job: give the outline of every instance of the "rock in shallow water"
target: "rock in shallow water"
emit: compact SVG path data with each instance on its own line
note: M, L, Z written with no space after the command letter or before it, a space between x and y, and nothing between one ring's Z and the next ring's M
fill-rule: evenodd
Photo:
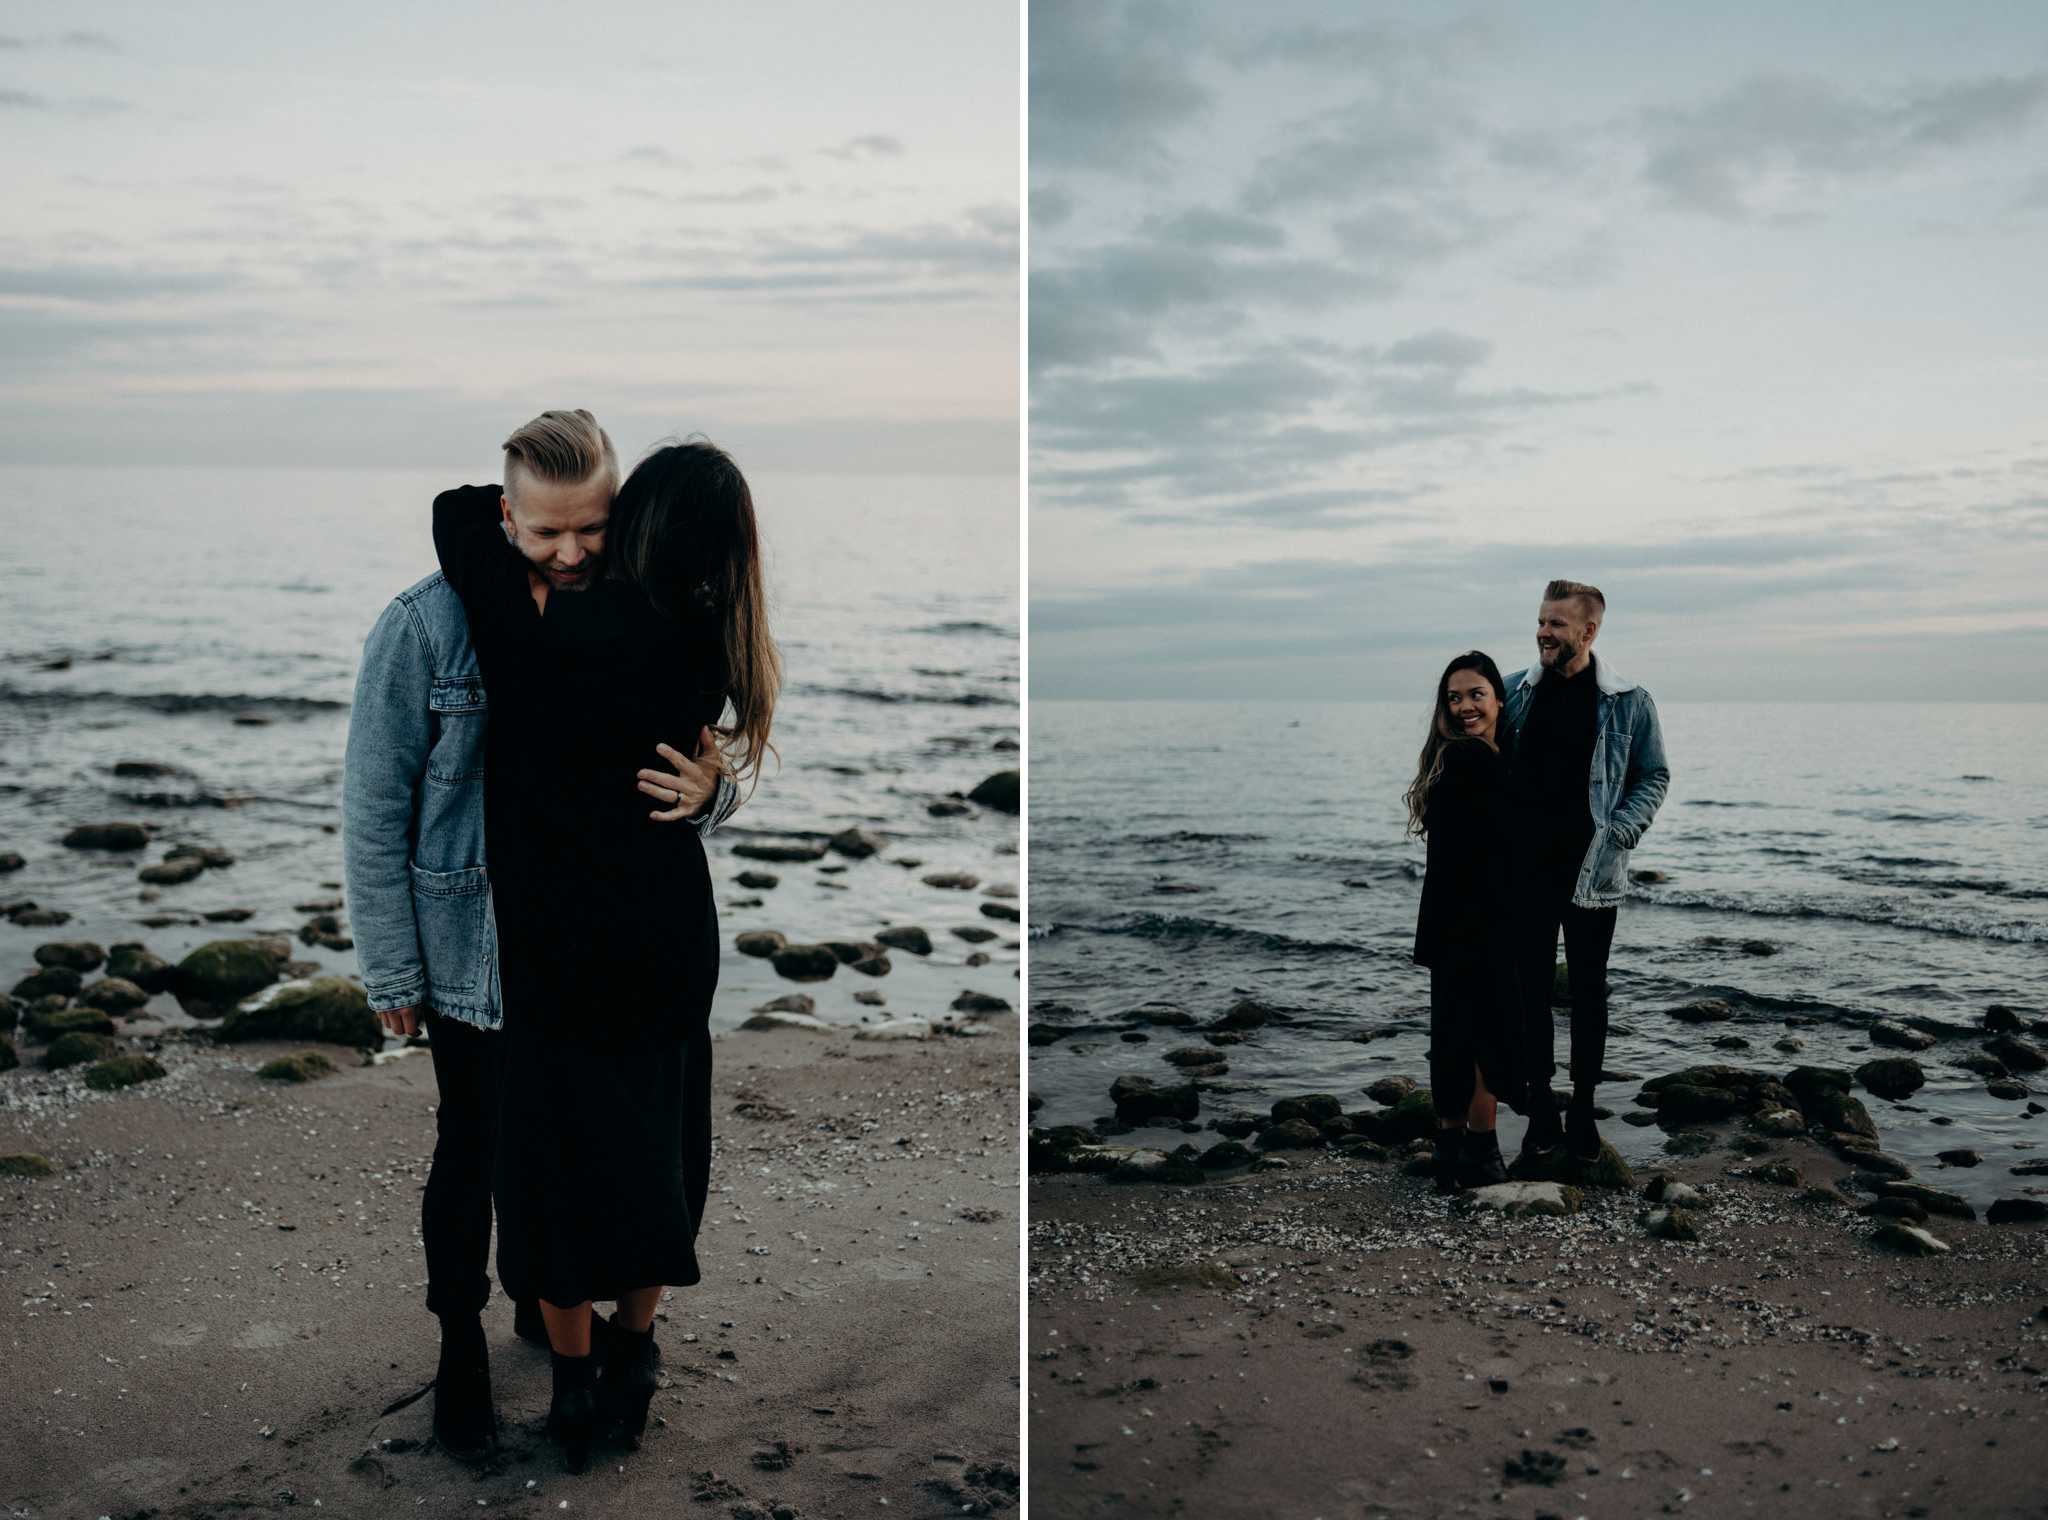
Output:
M841 965L838 956L827 946L789 944L771 954L769 958L778 975L799 982L816 982L830 979Z
M2029 1043L2011 1035L2000 1035L1986 1042L1984 1049L2014 1072L2027 1072L2048 1069L2048 1056Z
M1000 811L1018 813L1021 807L1021 773L1015 769L995 773L986 778L967 794L969 800Z
M82 1003L115 1014L126 1014L145 1005L149 1000L151 994L125 978L108 976L81 990L78 1000Z
M21 979L11 990L12 997L29 1002L45 996L58 995L68 998L78 992L83 982L79 972L67 966L47 966Z
M1128 1075L1116 1079L1110 1090L1110 1097L1116 1108L1117 1117L1125 1123L1138 1124L1158 1117L1192 1121L1199 1110L1199 1093L1192 1084L1159 1085L1148 1078Z
M2007 1198L1997 1200L1990 1205L1986 1215L1987 1222L1992 1224L2033 1223L2048 1221L2048 1202L2031 1198Z
M929 956L934 948L928 933L923 928L911 926L900 926L881 930L873 937L880 944L920 956Z
M93 971L106 960L106 952L97 944L81 941L45 943L36 947L33 954L38 965L43 967L60 966L82 973Z
M149 830L139 823L116 822L80 825L68 831L62 842L67 848L81 849L136 850L146 847L150 837Z
M1418 1084L1413 1078L1405 1076L1391 1076L1377 1080L1365 1089L1367 1096L1377 1103L1390 1107L1415 1090Z
M241 1000L275 982L280 958L271 955L259 941L213 941L196 948L179 963L170 979L181 1006L188 1015L197 1018L221 1018Z
M1919 1062L1911 1057L1878 1058L1865 1063L1856 1070L1856 1079L1870 1091L1881 1098L1897 1099L1909 1096L1925 1084L1925 1076Z
M229 1042L256 1039L305 1039L361 1048L374 1048L382 1044L384 1030L369 1006L365 991L343 976L328 976L277 983L240 1002L215 1032L218 1039Z

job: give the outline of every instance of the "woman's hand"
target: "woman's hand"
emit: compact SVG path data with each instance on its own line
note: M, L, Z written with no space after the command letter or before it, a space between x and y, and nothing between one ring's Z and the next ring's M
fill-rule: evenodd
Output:
M667 744L657 744L657 752L674 767L673 775L648 768L639 772L638 788L664 805L666 810L656 810L649 815L654 821L673 822L693 816L713 797L722 768L720 750L710 727L701 729L699 740L699 759L692 761Z

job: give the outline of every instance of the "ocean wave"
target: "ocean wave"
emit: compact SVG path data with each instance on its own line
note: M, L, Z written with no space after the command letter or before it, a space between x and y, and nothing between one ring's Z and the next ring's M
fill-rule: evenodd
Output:
M1122 935L1159 942L1204 942L1225 944L1278 953L1317 955L1341 954L1376 958L1382 953L1353 942L1337 940L1309 940L1196 917L1139 912L1092 924L1066 924L1058 926L1102 934Z
M978 692L956 693L930 693L904 692L849 686L806 685L797 689L809 696L839 696L890 705L911 703L918 704L977 706L1017 706L1017 699Z
M1181 843L1222 843L1263 842L1268 836L1257 834L1209 833L1189 831L1178 831L1168 834L1136 837L1131 842L1139 845L1154 846Z
M222 711L288 715L347 710L351 704L345 701L291 696L264 696L206 693L131 693L63 690L31 691L9 685L0 685L0 702L31 709L59 710L97 704L135 707L164 714Z
M1758 895L1702 890L1650 889L1632 884L1629 897L1665 906L1709 909L1761 917L1827 919L1910 929L1965 938L2048 945L2048 924L2014 922L1884 902L1857 903L1821 902L1790 895Z
M951 621L914 628L912 632L941 634L982 633L1013 639L1018 637L1017 630L977 620Z

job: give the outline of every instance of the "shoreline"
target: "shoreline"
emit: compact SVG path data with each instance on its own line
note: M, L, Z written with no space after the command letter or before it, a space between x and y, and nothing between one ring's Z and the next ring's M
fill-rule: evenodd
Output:
M2048 1410L2048 1240L2039 1227L1932 1220L1952 1255L1908 1259L1865 1238L1874 1224L1788 1187L1737 1177L1728 1153L1671 1158L1655 1170L1706 1193L1695 1243L1649 1238L1638 1221L1647 1169L1632 1190L1586 1188L1584 1211L1559 1217L1461 1213L1391 1165L1318 1152L1290 1152L1286 1165L1181 1188L1066 1173L1031 1178L1028 1379L1033 1503L1047 1516L1591 1516L1664 1512L1935 1516L2038 1515L2043 1491L2037 1460ZM1786 1152L1811 1184L1838 1186L1852 1169L1815 1144L1794 1140Z
M160 1041L167 1077L106 1095L28 1065L0 1076L0 1153L39 1151L56 1169L49 1179L0 1178L0 1271L16 1279L0 1462L10 1510L40 1516L156 1513L196 1519L225 1508L312 1506L337 1514L387 1514L393 1504L542 1511L675 1509L716 1497L714 1514L770 1516L772 1500L804 1517L865 1513L886 1496L897 1514L995 1513L1014 1504L1016 1469L1017 1023L1001 1015L996 1038L857 1043L836 1032L744 1031L715 1037L713 1189L700 1242L705 1281L665 1296L658 1328L664 1383L642 1451L595 1448L588 1471L570 1476L538 1431L547 1406L547 1354L511 1336L511 1306L496 1289L485 1318L500 1425L499 1456L472 1469L441 1455L431 1443L431 1397L407 1401L434 1373L437 1330L425 1311L417 1205L432 1147L433 1071L424 1054L368 1065L344 1047L321 1046L342 1070L305 1086L259 1081L253 1068L310 1042Z

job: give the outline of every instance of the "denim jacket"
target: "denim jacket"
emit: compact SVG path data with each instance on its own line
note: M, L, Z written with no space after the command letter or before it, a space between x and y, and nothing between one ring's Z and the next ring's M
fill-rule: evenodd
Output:
M398 595L382 614L366 639L351 716L343 776L343 842L348 901L361 974L374 1012L427 1003L438 1013L488 1030L502 1026L495 923L484 846L483 751L487 704L466 618L459 600L438 571ZM711 805L690 823L707 833L737 808L740 798L732 778L721 776Z
M1595 656L1594 673L1599 692L1596 740L1590 768L1589 799L1595 831L1574 890L1572 902L1583 909L1617 906L1626 895L1628 854L1639 842L1668 791L1669 775L1659 720L1650 694ZM1507 718L1518 736L1528 713L1535 688L1546 672L1540 664L1507 676Z

